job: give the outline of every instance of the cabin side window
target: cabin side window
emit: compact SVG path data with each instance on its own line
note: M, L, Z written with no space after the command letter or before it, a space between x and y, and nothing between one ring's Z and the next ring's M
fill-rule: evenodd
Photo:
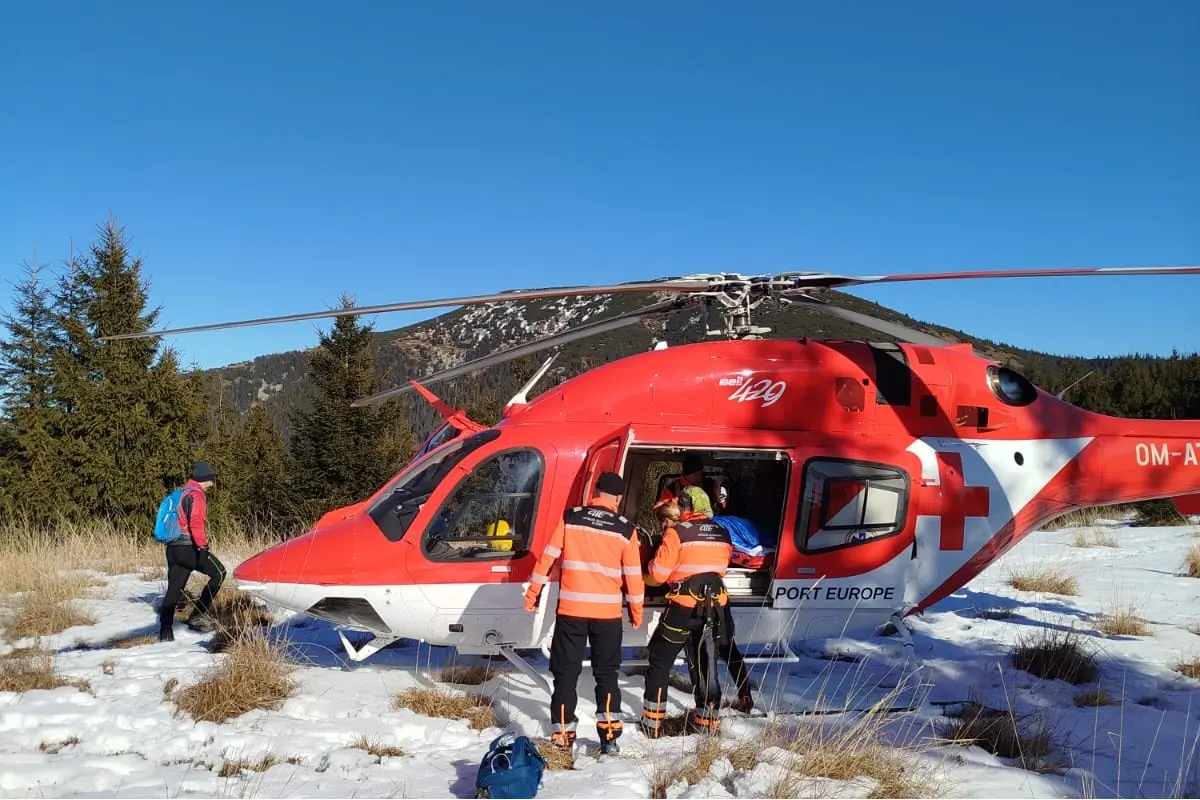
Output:
M544 471L544 458L535 448L515 448L500 452L479 463L470 474L465 476L447 497L426 528L422 542L424 552L433 561L509 560L528 553Z
M898 468L868 462L816 457L805 464L796 536L798 549L806 553L824 552L896 535L904 529L909 493L909 479L906 472Z

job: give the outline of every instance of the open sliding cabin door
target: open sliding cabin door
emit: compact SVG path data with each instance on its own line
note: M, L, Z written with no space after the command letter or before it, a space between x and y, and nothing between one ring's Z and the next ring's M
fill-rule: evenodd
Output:
M627 477L624 473L625 460L633 437L632 425L627 425L612 435L608 435L590 449L585 463L584 478L580 495L577 499L578 505L584 505L594 496L596 483L602 473L612 471Z
M770 591L773 608L805 610L798 616L806 630L795 633L813 637L836 636L853 629L876 624L904 606L906 582L911 565L914 539L913 479L905 467L871 460L834 456L826 452L797 452L801 464L799 493L791 530L784 530L779 549L779 560Z

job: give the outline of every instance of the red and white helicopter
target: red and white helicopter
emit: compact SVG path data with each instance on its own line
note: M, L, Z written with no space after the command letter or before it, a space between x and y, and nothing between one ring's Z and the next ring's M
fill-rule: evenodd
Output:
M1200 421L1135 420L1087 412L1035 386L1016 371L976 354L969 344L954 344L818 300L822 291L859 285L947 279L1172 274L1200 275L1200 267L1134 267L850 276L800 272L772 276L698 275L619 285L553 288L313 313L145 333L150 336L353 314L634 292L657 296L651 306L514 347L427 378L428 385L700 302L725 316L724 340L652 349L593 369L529 399L554 357L513 397L496 427L479 426L415 382L355 403L378 403L416 387L447 418L396 477L359 504L329 512L310 531L248 559L233 572L239 587L275 605L375 635L359 648L341 636L350 658L362 660L401 637L454 647L461 653L500 654L544 684L518 651L547 648L554 623L555 582L534 614L524 611L522 596L536 558L566 508L586 503L599 473L615 469L628 480L623 512L644 521L664 482L678 475L684 455L696 453L729 491L727 514L753 522L770 553L730 570L727 581L740 644L776 645L772 659L794 660L788 644L809 638L862 634L892 623L911 642L901 621L955 592L1031 531L1074 508L1200 494ZM768 339L749 317L765 299L804 303L889 334L905 343ZM645 646L665 603L650 594L641 629L625 628L626 647Z

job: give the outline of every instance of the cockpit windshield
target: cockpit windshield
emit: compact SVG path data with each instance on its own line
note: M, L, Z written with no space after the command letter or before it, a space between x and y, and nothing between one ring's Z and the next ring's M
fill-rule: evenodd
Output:
M369 508L368 513L389 540L400 542L424 503L449 472L473 451L500 436L500 431L492 429L479 432L472 436L453 440L442 450L427 460L403 472Z

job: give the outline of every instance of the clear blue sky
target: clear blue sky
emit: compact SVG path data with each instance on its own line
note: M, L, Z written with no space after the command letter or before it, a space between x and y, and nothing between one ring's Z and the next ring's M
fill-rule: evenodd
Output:
M690 272L807 269L860 273L1064 266L1200 263L1200 4L1192 0L1135 2L711 3L573 3L57 2L6 3L0 30L0 275L11 281L37 245L40 259L59 264L73 240L85 246L111 210L126 227L169 326L326 309L345 291L364 304L534 286L619 281ZM912 315L1027 347L1082 354L1200 349L1200 278L1132 278L918 284L857 291ZM313 322L176 338L186 360L212 366L315 343ZM380 315L377 328L395 328L431 314Z

